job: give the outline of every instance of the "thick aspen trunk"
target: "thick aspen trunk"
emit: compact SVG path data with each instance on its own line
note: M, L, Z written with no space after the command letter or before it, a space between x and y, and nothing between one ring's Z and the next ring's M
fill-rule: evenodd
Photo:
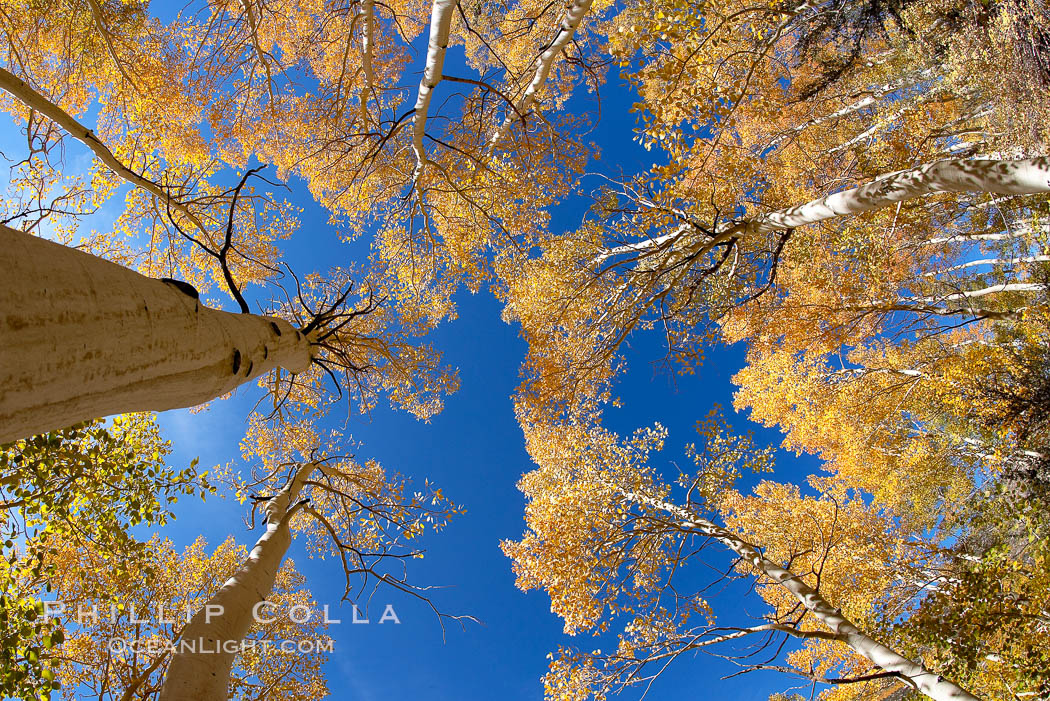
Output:
M867 635L822 597L820 593L787 569L764 557L760 550L732 532L706 519L699 518L684 508L640 494L622 492L627 499L665 512L682 522L682 527L695 529L704 535L718 540L756 569L790 592L814 617L828 627L837 638L883 670L896 673L924 694L937 701L978 701L978 699L952 682L928 670Z
M255 609L271 592L279 569L292 541L288 523L304 482L315 467L314 463L300 466L289 483L264 506L266 532L258 539L244 564L194 616L181 633L160 694L160 701L223 701L227 698L230 675L238 649L258 616L273 617L277 612Z
M278 367L298 374L311 364L311 341L286 321L270 317L217 311L202 305L191 288L153 279L92 255L0 225L0 443L64 427L78 422L129 411L162 410L194 406L228 393L240 385Z

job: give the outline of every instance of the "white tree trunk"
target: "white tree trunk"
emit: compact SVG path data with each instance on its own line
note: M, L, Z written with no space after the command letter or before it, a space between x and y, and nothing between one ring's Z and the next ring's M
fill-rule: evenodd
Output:
M364 83L361 88L360 99L360 112L362 120L366 125L369 123L367 105L369 99L373 96L374 86L374 73L373 62L375 17L374 12L374 0L363 0L359 9L359 17L362 23L361 58L364 77Z
M485 151L490 154L498 144L502 140L513 123L532 106L547 82L555 60L564 50L575 34L576 30L592 4L593 0L576 0L568 8L560 24L559 29L553 40L537 59L534 76L522 97L515 106L515 110L508 114L499 128L491 135Z
M230 676L237 650L255 622L255 607L271 593L278 571L291 543L291 535L288 524L304 482L315 468L316 464L305 464L300 467L282 490L267 502L263 510L265 517L265 532L256 542L247 559L237 571L206 603L193 617L180 634L176 651L166 673L159 701L223 701L227 699ZM269 617L275 614L271 611L261 611Z
M1033 263L1046 262L1050 262L1050 256L1042 255L1032 256L1008 258L987 258L969 261L964 263L943 268L923 273L922 277L932 277L959 270L976 267L991 266L996 266L1009 267Z
M64 427L78 422L129 411L162 410L194 406L228 393L240 385L277 367L296 373L305 371L311 363L311 341L286 321L269 317L225 312L208 308L178 286L145 276L89 254L0 225L0 443Z
M814 117L803 123L786 130L771 141L764 150L776 147L787 139L792 138L810 127L851 115L875 103L884 96L902 89L912 87L932 75L932 70L924 69L920 71L914 71L901 78L886 84L870 88L864 92L864 97L829 114Z
M956 301L977 298L995 294L1013 292L1033 293L1045 290L1047 286L1037 283L1003 283L982 288L953 293L938 297L902 297L899 302L911 304L938 304L949 301Z
M881 209L895 203L938 192L984 192L1014 195L1050 192L1050 159L1041 157L1032 159L1010 160L946 160L886 175L864 185L820 198L799 206L757 216L747 223L747 230L757 233L791 229L837 217Z
M419 86L413 120L413 137L412 146L416 161L413 177L413 184L418 181L427 162L427 158L423 141L430 102L432 101L434 89L443 78L443 69L453 16L459 0L433 0L428 47L424 74Z
M978 699L953 683L928 670L868 636L821 596L818 592L788 570L768 559L755 547L734 533L708 520L696 516L684 508L640 494L621 491L628 500L661 510L680 520L684 528L693 529L722 543L759 571L787 590L818 620L828 627L837 638L883 670L896 673L924 694L938 701L978 701Z
M948 243L965 243L979 241L1002 241L1025 238L1031 236L1050 232L1050 226L1020 226L1010 230L992 233L976 234L963 234L952 236L935 238L922 242L917 245L942 245Z
M862 132L843 143L831 148L826 151L827 154L834 154L848 149L856 144L866 140L883 128L895 121L908 111L914 108L909 105L890 114L873 124ZM938 87L926 93L930 96L942 91L944 88Z
M993 193L1007 195L1024 195L1050 192L1050 158L1039 157L1030 159L1008 160L980 160L962 159L944 160L911 169L884 175L866 184L819 198L798 206L758 215L742 221L725 222L701 242L701 247L708 250L721 243L744 234L787 230L839 217L876 210L904 201L939 192ZM608 249L595 258L595 265L622 254L637 254L665 246L676 247L681 238L698 231L692 225L683 225L668 234ZM934 239L928 243L945 243L955 238ZM967 236L967 240L992 237Z

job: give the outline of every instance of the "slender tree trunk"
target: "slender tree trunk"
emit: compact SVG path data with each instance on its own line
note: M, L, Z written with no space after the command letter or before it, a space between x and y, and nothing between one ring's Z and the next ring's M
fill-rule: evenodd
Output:
M832 113L812 118L803 123L786 130L771 141L765 148L767 149L779 146L783 141L796 136L808 128L854 114L875 103L881 98L895 91L915 86L922 80L926 79L932 75L932 70L924 69L920 71L914 71L904 77L880 86L872 87L864 92L865 96L851 104L842 107Z
M486 147L486 152L490 153L505 136L513 123L523 115L531 107L546 84L555 61L575 35L576 30L592 4L593 0L575 0L567 9L559 26L559 30L551 42L536 60L536 68L534 76L521 98L496 131L491 136Z
M417 183L427 162L427 158L423 142L430 103L433 97L433 91L443 78L443 69L450 33L452 20L459 0L433 0L428 47L424 74L419 86L413 120L413 137L412 148L417 161L413 175L413 183Z
M894 122L915 106L908 105L903 108L896 111L880 119L866 129L845 142L831 148L826 151L827 154L835 154L846 150L855 145L868 139L881 129ZM938 86L927 92L926 98L931 97L944 90L942 86Z
M0 89L7 92L30 109L42 114L89 148L96 157L122 179L160 199L168 207L184 215L201 232L207 234L207 230L199 218L165 188L134 171L118 159L109 148L89 129L44 95L38 92L17 76L0 66Z
M978 298L994 294L1014 292L1033 293L1040 292L1046 289L1046 285L1038 283L1003 283L982 288L947 294L943 296L919 297L902 297L899 301L903 303L922 304L938 304L950 301L955 301Z
M367 105L368 100L373 97L374 83L373 53L374 41L374 0L363 0L359 9L359 14L362 24L361 57L364 76L364 83L361 88L360 99L360 113L363 121L366 125L369 123Z
M982 192L1017 195L1050 192L1050 159L1041 157L1032 159L1012 160L946 160L883 176L861 186L820 198L799 206L755 217L747 225L748 230L759 232L790 229L837 217L881 209L895 203L938 192Z
M1050 262L1050 256L1042 255L1032 256L1006 258L987 258L974 260L959 264L923 273L922 277L935 277L950 272L970 268L988 266L1000 266L1005 268L1032 263L1046 262Z
M198 405L228 393L240 385L277 367L296 373L305 371L311 363L311 341L286 321L264 316L223 312L203 306L190 287L152 279L98 257L0 225L0 443L65 427L77 422L129 411L164 410Z
M264 508L265 532L257 541L247 559L237 571L194 616L180 634L177 650L166 673L159 701L224 701L228 696L229 679L238 648L251 629L257 613L272 616L273 612L255 610L256 605L265 600L272 590L278 571L292 541L288 523L296 507L296 501L304 482L317 465L305 464L299 468L288 483Z
M967 243L977 241L999 241L1024 238L1036 233L1046 233L1050 231L1050 227L1042 226L1037 227L1023 226L1012 230L993 233L975 234L963 234L952 236L935 238L916 244L921 246L928 245L941 245L947 243Z
M765 557L760 550L734 533L708 520L696 516L684 508L637 493L622 492L627 499L665 512L682 522L682 526L695 529L704 535L718 540L760 572L787 590L818 620L828 627L837 638L883 670L896 673L924 694L937 701L978 701L978 699L952 682L926 669L872 638L862 631L811 587L790 571Z
M1020 160L984 160L964 159L944 160L911 169L884 175L866 184L816 199L801 205L755 216L741 221L727 222L719 226L710 237L702 239L698 248L708 250L730 239L751 233L764 233L787 230L839 217L876 210L904 201L939 192L962 192L1014 195L1034 194L1050 192L1050 158L1040 157ZM680 239L698 231L692 225L682 225L669 234L608 249L597 257L593 263L599 264L612 257L625 254L639 254L660 247L676 247ZM930 243L942 243L956 239L934 239ZM967 236L967 240L990 237Z

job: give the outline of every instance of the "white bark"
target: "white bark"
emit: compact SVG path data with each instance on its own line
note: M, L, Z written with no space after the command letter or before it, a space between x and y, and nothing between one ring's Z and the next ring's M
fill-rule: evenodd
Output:
M1038 292L1045 289L1044 285L1037 283L1003 283L982 288L953 293L940 297L907 297L901 298L900 303L937 304L952 301L983 297L989 295L1007 292Z
M194 406L226 394L240 385L277 367L296 373L305 371L311 363L311 341L285 321L264 316L231 313L210 309L174 285L146 277L101 258L0 225L0 381L0 443L64 427L78 422L128 411L163 410Z
M825 152L831 154L841 152L871 137L879 131L891 124L908 112L914 109L914 105L903 108L889 115L853 138ZM982 105L969 114L945 124L940 128L945 129L962 122L976 120L991 113L992 109ZM973 144L967 142L953 144L944 152L949 153L967 148ZM923 103L943 90L941 86L927 92L922 98ZM1002 156L987 155L982 157L999 160L1008 157ZM984 136L984 132L977 130L970 130L965 132Z
M566 10L554 39L536 60L536 69L532 80L520 99L515 105L515 110L508 114L498 129L492 134L486 147L486 152L491 153L502 139L515 121L531 107L546 84L555 61L572 39L580 23L592 5L593 0L575 0Z
M843 143L828 150L827 153L832 154L840 152L847 149L856 144L869 138L881 129L895 121L910 108L906 107L893 113L882 120L874 124L864 131L856 135L851 139Z
M428 112L434 89L443 78L443 69L453 16L459 0L434 0L430 25L430 33L424 74L419 86L413 120L413 139L412 146L416 161L413 177L413 183L417 183L428 160L423 142Z
M960 141L949 146L943 150L943 154L950 155L955 154L960 151L968 149L974 146L973 142L967 141Z
M668 244L696 228L691 225L682 225L670 233L650 238L646 240L626 244L605 250L595 259L594 263L599 264L610 258L629 253L639 253L655 249Z
M1050 256L1040 255L1036 256L1032 256L1008 258L987 258L974 260L932 271L923 274L923 277L933 277L950 272L976 267L991 266L1000 265L1005 267L1031 263L1046 262L1050 262Z
M831 372L828 376L832 378L843 377L862 377L873 374L891 374L914 378L927 377L927 373L914 369L882 368L874 368L862 367L860 368L846 368Z
M1020 195L1050 192L1050 158L1040 157L1030 159L994 160L949 159L881 176L866 184L819 198L798 206L758 215L750 219L726 222L718 226L713 235L704 239L703 245L711 247L736 236L787 230L839 217L873 211L904 201L940 192L992 193L1006 195ZM674 246L677 239L697 230L691 226L681 226L669 234L606 250L596 258L596 264L623 253L640 253L662 246ZM927 243L942 243L955 239L936 239Z
M1047 455L1035 451L1022 449L1018 451L1019 454L1028 457L1038 459L1044 459ZM961 441L968 444L982 447L986 446L983 442L973 438L962 436Z
M374 40L374 0L363 0L359 11L363 25L362 29L361 52L365 82L361 89L360 104L360 111L363 122L368 123L367 101L371 96L374 89L374 73L373 62Z
M993 198L989 200L972 204L969 206L974 209L981 210L993 207L997 207L1000 205L1007 203L1011 201L1011 196L1004 196L1002 197Z
M901 298L893 302L874 302L867 304L861 304L833 307L841 311L887 314L899 312L921 315L926 314L945 316L967 315L976 318L999 319L1007 319L1016 318L1026 307L1021 307L998 311L971 305L960 308L951 308L919 299Z
M249 632L254 622L253 609L269 595L273 588L277 573L291 543L289 521L294 512L300 491L316 465L308 463L299 467L284 488L264 505L265 531L256 542L246 561L194 616L182 631L166 674L160 696L160 701L224 701L228 696L228 687L236 650Z
M706 519L700 518L681 507L637 493L621 492L629 500L663 511L680 520L684 528L693 529L722 543L760 572L787 590L818 620L830 629L837 638L883 670L896 673L924 694L937 701L978 701L978 699L953 683L928 670L868 636L821 596L818 592L788 570L765 557L758 549L734 533Z
M842 216L877 210L896 203L937 192L984 192L1013 195L1050 192L1050 159L1041 157L1031 159L1009 160L946 160L886 175L866 184L817 199L799 206L758 216L747 223L747 231L757 233L790 229Z
M904 88L911 87L932 74L931 69L925 69L921 71L915 71L907 76L883 85L869 89L866 96L829 114L813 118L784 132L773 140L767 145L766 150L778 146L781 142L798 134L810 127L851 115L873 104L880 98Z
M1024 226L1008 231L980 234L962 234L953 236L930 239L919 245L939 245L947 243L960 243L978 241L1002 241L1027 237L1036 234L1045 234L1050 231L1050 227L1045 226Z

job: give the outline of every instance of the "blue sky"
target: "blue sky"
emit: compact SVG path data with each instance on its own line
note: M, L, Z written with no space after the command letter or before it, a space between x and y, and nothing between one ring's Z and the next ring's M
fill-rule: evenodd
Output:
M300 542L290 552L318 602L329 605L344 622L329 629L336 645L326 670L334 698L393 701L413 699L540 699L547 654L563 644L593 649L603 644L587 637L567 638L542 592L523 593L515 589L510 564L498 548L500 540L522 536L524 500L514 484L531 466L510 404L525 347L515 328L501 321L499 305L488 292L459 295L459 319L437 330L431 339L460 373L462 389L448 400L445 411L427 424L380 406L368 417L355 415L346 429L362 444L357 456L377 458L388 470L400 472L418 484L429 478L468 511L439 534L426 537L427 557L412 565L411 576L415 584L443 586L432 595L436 606L448 613L473 615L481 624L446 625L444 642L439 622L424 605L398 592L381 590L374 598L373 622L387 602L395 607L402 624L350 625L350 605L339 606L344 580L337 562L309 560ZM625 432L658 420L671 430L667 447L657 460L682 459L682 446L694 438L692 427L716 403L731 406L731 376L743 361L741 348L717 348L697 375L672 379L649 364L663 354L656 337L634 337L627 351L631 369L618 388L625 408L610 410L610 426ZM175 443L171 464L181 467L198 455L204 467L236 460L246 418L259 390L247 387L203 412L173 411L160 416L165 435ZM709 657L683 658L655 684L651 698L764 699L790 683L773 674L755 674L727 681L717 679L735 669ZM634 118L627 111L635 97L614 75L603 89L602 120L591 137L603 151L591 169L612 175L635 172L651 164L653 156L631 141ZM368 241L341 244L325 213L306 199L304 188L293 182L293 200L306 208L300 233L288 243L287 259L300 274L366 258ZM231 534L247 546L257 537L242 523L247 509L232 499L211 499L204 503L180 503L176 522L162 533L181 547L203 534L214 547ZM560 232L577 226L587 201L579 197L557 208L552 226ZM745 601L732 589L713 604L738 623L748 608L762 610L758 600ZM816 464L810 459L797 461L786 456L776 478L794 481ZM729 412L740 429L755 429L760 442L779 442L779 436ZM0 149L20 159L18 134L8 128L0 138ZM83 170L88 162L73 148L69 167ZM452 52L449 71L456 71L462 62L459 52ZM101 229L107 222L105 211L88 225Z
M380 405L368 418L355 414L347 429L362 445L357 455L377 458L387 469L410 476L417 484L428 478L468 511L440 533L426 538L427 556L410 570L413 583L446 587L435 591L432 600L445 613L474 615L481 624L447 625L444 633L429 608L392 590L375 595L371 625L350 625L349 604L342 605L344 623L330 629L336 648L326 669L335 698L399 700L541 699L548 654L561 645L577 645L588 650L610 645L609 640L565 636L544 592L522 593L515 588L510 563L499 550L499 540L519 538L524 530L524 499L514 485L532 467L510 405L525 347L515 328L501 321L499 303L486 291L458 296L459 318L436 331L430 338L460 372L461 390L447 401L445 410L428 424ZM664 355L656 335L634 337L627 351L631 369L618 386L623 409L610 409L609 424L624 433L658 420L670 430L669 442L657 461L682 460L682 446L696 437L692 426L716 403L723 405L738 428L755 430L761 443L779 443L779 435L732 413L732 374L742 365L742 348L716 348L697 376L672 378L650 363ZM204 465L236 460L236 445L255 392L243 387L233 399L216 403L205 413L169 412L161 417L181 461L199 455ZM704 655L680 660L655 684L650 698L709 698L761 700L789 685L788 680L768 672L719 681L736 668ZM603 92L603 119L591 137L602 150L601 160L591 164L591 171L612 174L635 172L652 164L653 155L631 141L634 118L628 111L635 98L624 83L612 75ZM289 243L287 258L301 273L337 261L363 260L368 240L340 244L325 215L293 186L297 204L305 207L300 236ZM243 525L244 508L232 502L209 503L188 508L168 535L183 544L204 533L214 545L233 532L246 545L255 537ZM290 553L319 603L338 603L344 579L337 563L309 560L298 543ZM713 603L736 623L746 621L746 610L761 611L761 602L731 589ZM577 226L589 201L581 196L557 208L551 225L561 232ZM798 479L802 466L812 470L814 462L783 455L777 479ZM401 625L374 623L386 602L398 611ZM460 57L452 53L449 71L457 71ZM597 178L588 178L583 187L597 185Z
M574 639L562 634L560 621L549 611L549 600L543 592L522 593L514 587L510 564L498 548L500 539L520 537L524 528L522 495L514 487L519 476L532 468L508 399L517 383L517 364L525 348L513 328L499 320L499 305L490 295L462 296L460 319L437 331L434 340L461 371L462 389L448 401L445 411L428 424L380 406L369 419L355 418L349 426L354 438L363 444L358 455L373 457L419 482L430 478L467 511L440 533L426 537L427 558L413 563L410 576L416 584L448 587L434 592L433 600L443 612L476 616L483 624L446 625L445 642L438 622L428 608L397 592L381 591L374 599L374 615L391 602L402 624L391 624L349 625L349 605L336 609L344 583L337 562L309 560L298 542L290 552L318 602L343 612L343 623L330 629L336 648L326 671L336 699L542 699L540 678L546 669L546 654L561 644L593 649L603 644L582 635ZM625 430L659 420L672 431L667 446L656 460L682 459L681 447L695 437L691 426L716 402L728 407L731 397L730 376L739 363L738 351L719 349L696 377L679 378L675 389L665 375L653 373L647 362L660 348L643 340L630 350L635 368L621 385L625 408L611 411L610 423ZM160 419L175 447L175 465L199 454L204 465L235 459L241 425L251 405L250 392L245 392L196 416L186 411L164 413ZM728 681L717 680L734 669L710 657L681 659L654 687L652 698L706 698L712 693L726 699L765 699L786 681L772 674L756 674ZM211 499L204 504L181 504L180 518L165 534L184 545L202 533L215 545L231 533L247 545L257 537L241 522L246 510L235 502ZM712 603L737 623L743 601L732 589ZM743 416L731 416L740 428L752 427ZM760 438L777 441L776 434L759 429ZM757 613L762 605L753 597L746 605ZM797 467L793 461L781 461L785 468ZM715 565L724 566L729 559L716 559Z

